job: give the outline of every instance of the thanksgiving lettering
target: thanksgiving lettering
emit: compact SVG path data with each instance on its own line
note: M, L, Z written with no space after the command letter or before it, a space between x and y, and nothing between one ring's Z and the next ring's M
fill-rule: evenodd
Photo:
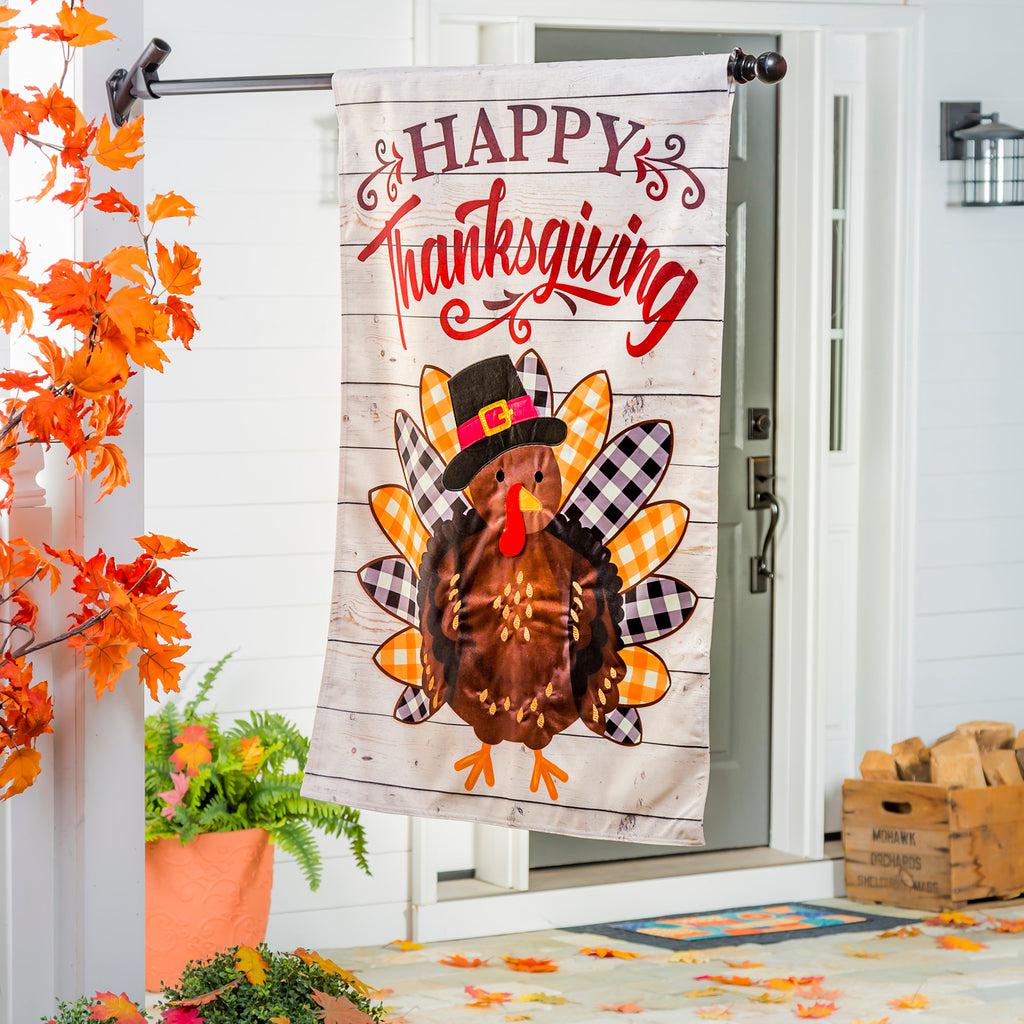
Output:
M421 201L416 182L469 168L532 164L549 171L552 164L613 176L642 188L649 199L660 202L676 191L682 207L692 211L704 203L706 186L682 158L687 144L680 133L668 134L656 153L642 123L613 114L587 111L572 105L521 102L502 105L499 130L483 105L472 115L453 113L402 128L400 142L378 139L374 148L379 166L362 179L356 194L362 210L376 210L381 187L394 209L357 256L365 262L383 248L387 255L401 340L406 348L403 316L428 296L451 294L437 315L442 330L455 341L470 341L504 325L514 343L523 344L532 336L531 312L557 295L575 317L582 303L611 308L628 299L637 305L644 329L624 333L628 354L639 358L652 350L667 335L699 283L695 271L645 241L643 217L632 211L621 230L609 231L592 222L596 200L572 188L573 208L562 216L537 217L508 210L508 182L499 169L477 195L454 206L451 224L419 241L406 243L402 236ZM462 290L468 283L502 281L501 293L474 308Z

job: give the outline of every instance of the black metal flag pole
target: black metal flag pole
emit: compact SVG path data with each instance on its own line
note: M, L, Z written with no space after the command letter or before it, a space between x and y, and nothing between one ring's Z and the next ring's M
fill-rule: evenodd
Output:
M332 74L289 75L161 80L157 71L171 53L171 45L155 37L146 47L131 68L116 69L107 80L111 120L115 126L121 126L133 116L140 101L172 96L234 93L330 90L332 81ZM786 59L776 52L767 52L755 57L737 48L730 57L727 71L737 84L744 84L756 80L771 84L779 82L787 73Z

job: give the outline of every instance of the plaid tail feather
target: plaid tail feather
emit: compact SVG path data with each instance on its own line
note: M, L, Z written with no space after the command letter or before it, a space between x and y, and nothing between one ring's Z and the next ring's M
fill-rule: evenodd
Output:
M433 533L441 522L451 519L456 511L462 512L466 506L459 493L445 490L441 480L445 469L445 462L424 436L411 416L401 409L395 416L395 442L413 503L424 526Z
M620 631L623 644L629 645L642 643L665 637L685 625L693 613L697 603L697 596L690 587L675 578L655 575L649 577L632 590L624 595Z
M550 416L553 408L553 394L551 381L544 362L535 350L531 349L522 355L516 364L516 370L539 416Z
M408 563L403 559L393 556L375 559L359 570L358 575L360 582L368 596L380 607L402 621L414 626L419 624L419 615L416 577Z
M605 718L605 737L613 742L626 746L635 746L642 742L642 724L638 711L632 707L620 707L613 709Z

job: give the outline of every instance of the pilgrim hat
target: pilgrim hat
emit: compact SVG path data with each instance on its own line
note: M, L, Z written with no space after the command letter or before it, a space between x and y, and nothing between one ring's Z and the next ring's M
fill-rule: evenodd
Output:
M566 439L567 425L558 418L539 415L510 358L506 354L481 360L456 373L448 383L460 449L443 473L443 485L450 490L463 490L480 469L505 452L517 447L534 444L558 445Z

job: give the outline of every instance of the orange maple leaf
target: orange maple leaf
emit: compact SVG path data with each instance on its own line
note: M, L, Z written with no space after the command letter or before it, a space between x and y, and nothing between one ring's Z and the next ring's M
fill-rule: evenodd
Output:
M29 748L19 748L9 752L0 767L0 800L5 800L22 792L31 786L40 771L41 755L39 751Z
M766 1004L782 1004L788 1002L790 996L783 992L773 993L767 991L756 996L749 996L751 1002Z
M753 969L763 967L766 965L762 962L750 961L751 960L736 961L724 960L723 963L728 967L734 969Z
M114 690L117 680L130 666L129 655L136 645L117 636L101 637L94 643L90 643L84 648L83 655L89 674L93 681L96 697L101 697L105 692Z
M0 89L0 138L9 155L13 152L14 139L19 135L29 135L34 133L38 127L42 112L39 106L28 103L24 98L6 89Z
M621 1014L634 1014L643 1012L643 1008L637 1004L633 1003L620 1003L622 1004L602 1005L599 1007L602 1011L613 1012Z
M122 449L118 445L111 443L101 443L95 448L93 462L90 472L90 477L94 479L102 475L103 478L97 500L111 493L116 489L127 485L130 480L127 459Z
M135 538L136 542L148 553L156 559L170 559L180 557L196 551L197 549L175 538L151 532Z
M17 28L5 26L0 29L0 54L17 38ZM0 22L6 22L18 15L20 11L3 5L0 9Z
M292 954L307 964L316 964L328 974L336 976L343 980L358 993L363 996L369 998L375 995L376 991L351 972L343 968L331 959L326 958L315 952L299 947Z
M235 953L235 965L237 970L242 973L253 986L262 986L266 981L268 969L267 963L258 951L248 946L239 946ZM190 726L186 730L198 727Z
M20 319L27 331L31 326L33 317L31 308L25 296L34 292L35 285L20 273L27 261L27 254L23 246L20 252L7 251L0 253L0 326L9 332Z
M834 1002L817 1002L811 1005L796 1004L794 1011L797 1017L805 1019L818 1019L828 1017L837 1012L838 1008Z
M191 248L180 243L174 243L173 254L158 240L157 245L157 272L160 280L169 293L176 295L191 295L200 284L200 258Z
M641 958L641 954L630 951L606 947L586 947L579 950L580 954L602 959L620 959L629 960Z
M148 689L151 697L156 701L161 690L165 693L179 692L180 686L180 679L185 667L184 663L176 660L185 655L190 648L180 645L161 645L150 649L143 650L139 658L138 668L140 680Z
M63 38L70 46L81 47L92 45L116 38L113 33L100 27L108 20L91 12L82 6L73 7L65 0L57 16L57 20L63 34Z
M961 936L953 935L946 935L937 938L936 942L939 947L947 950L970 951L977 951L989 948L987 945Z
M62 374L66 381L73 384L77 393L84 397L93 399L119 391L128 381L130 374L129 366L124 353L109 343L104 343L91 348L84 346L79 348L69 362L65 364Z
M196 214L196 207L188 200L172 191L167 193L157 195L146 207L147 217L152 224L163 219L175 217L185 217L190 221Z
M963 928L970 928L979 924L978 919L970 914L957 911L946 911L925 920L921 923L932 926Z
M551 973L559 970L559 966L551 959L545 959L529 957L525 958L518 958L504 955L503 959L507 966L514 971L528 973Z
M477 1008L486 1008L495 1005L500 1005L507 1002L512 998L512 994L507 992L491 992L471 985L467 985L464 990L467 995L471 997L474 1001L466 1005Z
M171 320L171 333L174 338L181 341L187 350L190 343L199 327L198 321L195 317L192 305L177 296L168 295L163 306Z
M1024 918L1000 918L990 917L987 921L988 928L993 931L1010 934L1017 933L1024 933Z
M121 170L134 168L143 158L142 150L144 129L144 117L140 116L127 122L112 133L109 118L104 115L97 131L91 150L91 154L99 164L112 170Z
M878 938L885 939L891 938L904 939L917 937L923 934L921 929L916 926L902 926L879 933Z
M924 1009L929 1006L929 1001L927 997L920 993L916 993L915 995L900 997L890 1000L888 1005L895 1009L911 1010Z
M118 190L111 188L106 191L93 196L92 200L96 209L101 212L114 213L127 213L132 222L138 221L140 214L139 207Z
M255 774L262 762L266 752L258 736L240 738L238 745L242 761L242 770L247 774Z
M139 246L128 245L115 248L106 254L101 260L102 264L111 274L144 288L148 288L150 284L148 265L148 260L145 250Z
M478 968L487 964L488 960L477 958L468 958L460 954L453 954L438 960L441 965L458 968L471 969Z
M387 944L392 948L402 951L410 951L421 950L425 948L425 944L403 939L395 940Z
M169 759L180 770L184 770L191 776L197 774L200 766L212 761L211 751L213 746L207 728L202 725L194 724L185 727L173 740L178 746Z
M131 1001L125 993L116 996L113 992L96 993L90 1011L90 1015L93 1020L115 1022L115 1024L147 1024L135 1003Z

